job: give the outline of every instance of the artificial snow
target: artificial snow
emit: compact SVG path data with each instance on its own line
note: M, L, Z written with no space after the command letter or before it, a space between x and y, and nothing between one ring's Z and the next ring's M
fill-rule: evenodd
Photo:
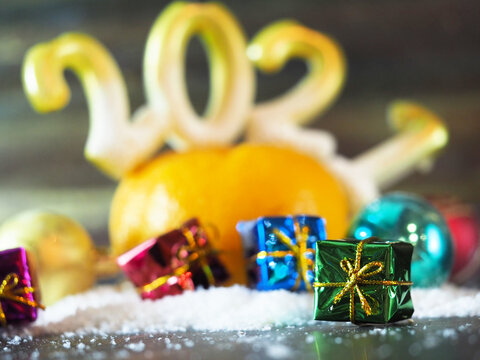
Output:
M283 290L264 292L249 289L243 286L221 287L204 290L190 291L178 296L168 296L158 300L141 300L131 284L125 283L120 285L104 286L97 287L87 292L67 297L41 312L37 321L24 328L11 328L10 331L22 335L61 334L66 338L80 334L104 334L108 333L127 334L139 332L156 333L193 330L210 331L226 330L241 333L246 330L269 330L276 327L313 324L313 295L308 293L296 293ZM480 291L448 285L441 288L427 289L412 289L412 295L415 311L413 318L426 318L460 316L480 316ZM143 343L131 344L137 350L143 349ZM20 340L17 334L9 343L10 345ZM70 342L66 339L63 345L66 349L70 346ZM370 330L381 332L385 330L380 328ZM185 343L185 347L192 347L192 343ZM447 328L444 335L449 335ZM181 346L179 343L171 346Z

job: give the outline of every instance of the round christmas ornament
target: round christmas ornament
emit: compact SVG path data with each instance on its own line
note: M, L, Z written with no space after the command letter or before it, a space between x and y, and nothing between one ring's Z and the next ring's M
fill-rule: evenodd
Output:
M450 280L459 283L463 283L467 281L477 274L480 267L480 219L474 207L471 205L461 201L453 196L435 196L428 199L444 216L450 231L454 245L455 253L451 276Z
M47 211L39 210L31 210L19 214L5 221L0 228L0 250L23 247L32 255L31 260L38 273L38 279L43 301L47 306L65 296L87 290L95 283L97 276L106 273L106 267L105 262L97 251L87 231L75 221L65 216Z
M375 236L387 241L405 241L411 243L414 247L412 262L412 280L415 287L427 287L438 286L447 280L451 272L454 256L452 239L447 225L443 217L436 209L423 199L410 194L395 192L386 195L367 205L356 218L351 226L348 235L359 240Z

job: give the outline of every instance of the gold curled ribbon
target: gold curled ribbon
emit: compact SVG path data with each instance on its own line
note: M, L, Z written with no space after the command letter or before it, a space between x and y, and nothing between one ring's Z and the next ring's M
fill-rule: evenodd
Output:
M167 283L170 278L172 277L191 276L191 274L187 274L190 267L189 263L175 269L172 273L159 277L151 282L136 289L140 292L149 292L153 291Z
M182 227L181 230L188 243L188 247L184 247L184 250L188 251L191 254L187 257L187 261L190 265L198 262L206 276L208 281L210 285L215 285L215 279L212 272L211 268L208 263L208 256L213 254L214 251L211 249L210 245L206 243L204 246L199 246L192 231L187 227ZM197 234L203 232L205 238L205 230L200 226L198 226Z
M308 277L308 271L314 271L314 261L306 256L306 254L315 254L314 250L307 247L307 243L309 234L309 227L305 226L301 227L297 219L294 219L294 225L295 243L290 237L280 230L276 228L272 231L282 244L283 244L289 248L289 250L282 250L270 252L265 251L261 251L256 255L256 259L263 259L268 256L277 257L284 257L288 255L294 256L296 260L297 273L299 274L291 290L296 290L300 287L302 279L303 280L308 291L314 291Z
M313 287L344 287L333 299L333 304L336 304L348 293L350 297L349 311L350 321L355 324L355 293L357 293L361 303L362 308L368 316L372 314L372 310L363 292L360 288L360 285L377 285L392 286L397 285L406 286L410 286L414 283L407 281L368 280L366 279L382 272L384 268L384 264L379 261L373 261L361 267L361 257L364 245L377 239L373 237L360 241L357 247L354 265L352 265L351 260L346 258L340 261L340 267L348 274L348 281L344 282L334 282L330 283L314 282Z
M191 231L189 227L184 226L179 229L189 244L181 247L180 248L177 253L177 257L181 260L187 261L185 265L176 268L172 273L159 277L151 282L138 288L137 287L138 292L149 292L153 291L167 283L171 277L179 277L185 275L190 269L193 264L199 263L206 276L207 280L211 285L215 285L215 279L207 258L208 256L213 254L214 252L208 244L204 246L199 246L192 231ZM180 254L184 251L188 252L190 254L185 258L181 258ZM197 233L204 232L203 227L199 226L198 227Z
M32 287L24 287L16 288L19 283L19 276L15 273L9 273L0 284L0 300L7 300L15 302L37 308L46 309L43 305L33 300L28 300L25 296L34 292L36 290ZM6 315L0 301L0 322L3 327L7 325Z

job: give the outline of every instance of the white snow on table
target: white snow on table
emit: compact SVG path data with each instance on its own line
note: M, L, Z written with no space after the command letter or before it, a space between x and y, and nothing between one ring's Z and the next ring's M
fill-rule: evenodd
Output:
M223 287L186 292L182 295L165 297L156 301L142 300L130 284L111 286L101 286L84 293L67 297L41 312L37 321L20 331L33 335L47 334L116 333L184 331L191 329L212 331L219 330L268 330L274 327L290 325L305 325L313 322L313 295L308 293L295 293L283 290L264 292L252 290L242 286ZM480 290L461 288L448 285L441 288L429 289L412 289L412 295L415 309L414 318L464 316L480 316Z

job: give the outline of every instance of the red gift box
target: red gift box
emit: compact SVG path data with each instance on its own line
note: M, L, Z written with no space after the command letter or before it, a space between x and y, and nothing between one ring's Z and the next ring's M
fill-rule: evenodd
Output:
M157 299L167 295L174 295L179 294L186 290L192 290L197 286L207 287L221 283L228 278L228 273L209 244L206 232L197 219L190 219L178 229L173 230L156 238L151 239L141 244L117 258L117 262L127 276L137 288L143 299Z

